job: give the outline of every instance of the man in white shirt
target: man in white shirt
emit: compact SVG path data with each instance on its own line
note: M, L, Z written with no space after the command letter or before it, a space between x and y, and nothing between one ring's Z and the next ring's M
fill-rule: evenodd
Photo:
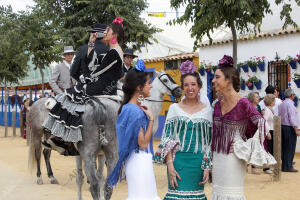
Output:
M278 107L282 102L282 100L278 98L279 94L279 93L278 89L274 88L273 86L269 85L265 90L266 94L274 94L276 98L275 99L275 105L273 107L274 115L277 116L278 116ZM259 103L259 105L262 111L264 111L266 107L264 101L265 100L261 100Z
M75 52L72 46L66 46L65 45L63 54L64 58L63 62L55 66L55 67L52 73L51 78L49 83L53 91L56 95L62 93L67 89L71 87L72 87L72 81L70 75L70 69L72 61L74 56L74 52Z

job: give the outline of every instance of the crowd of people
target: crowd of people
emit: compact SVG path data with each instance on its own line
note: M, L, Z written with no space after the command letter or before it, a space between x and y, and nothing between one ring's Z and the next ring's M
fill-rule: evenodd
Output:
M56 66L52 76L50 85L56 94L54 104L49 103L50 114L42 126L53 135L42 143L45 148L53 149L64 155L79 155L73 144L82 140L81 134L83 106L89 102L92 96L99 95L117 95L117 81L121 80L123 84L122 89L124 94L116 124L119 159L114 170L109 176L107 181L110 186L114 186L125 177L128 184L128 200L158 200L155 178L152 159L156 163L167 165L168 191L165 196L164 200L187 199L206 199L203 186L208 182L211 171L213 185L212 200L244 200L243 187L247 164L252 166L254 170L263 165L265 173L273 173L270 167L276 163L273 155L273 116L282 116L282 170L288 172L298 172L293 166L294 156L299 123L298 114L293 102L295 94L290 88L285 91L285 99L283 103L278 97L278 90L270 85L266 90L266 95L260 102L258 93L250 93L247 99L239 93L240 87L240 74L233 66L233 59L229 56L225 56L220 60L212 82L218 97L212 107L201 92L202 82L199 74L191 61L185 61L180 65L181 77L181 87L185 95L179 103L175 103L170 106L166 119L162 136L157 151L153 152L152 132L154 119L152 111L143 104L145 98L149 97L151 88L150 75L146 72L144 63L140 62L132 68L132 61L136 56L130 48L122 52L121 45L124 35L122 18L117 18L109 25L95 24L90 31L89 43L79 48L72 64L71 63L75 52L71 46L64 47L64 62Z

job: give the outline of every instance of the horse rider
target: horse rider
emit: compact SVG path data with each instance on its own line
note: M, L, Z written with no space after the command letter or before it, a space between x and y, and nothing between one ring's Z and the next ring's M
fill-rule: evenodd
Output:
M73 86L72 80L70 74L70 69L72 61L74 56L74 52L75 52L72 46L66 46L65 45L63 54L64 58L63 62L62 62L55 66L55 67L52 73L51 78L49 83L52 89L56 96L57 95L63 93L65 90Z
M93 34L97 34L97 38L95 42L93 43L90 42L86 45L81 46L79 47L70 70L70 73L73 78L77 81L83 83L89 82L89 78L92 71L92 67L88 64L87 63L86 58L88 54L88 49L89 47L93 47L98 58L105 55L109 50L109 47L102 41L104 34L103 34L106 29L107 26L103 24L97 23L96 23L91 27L93 28L86 31L90 33L90 37ZM93 64L98 66L100 62L101 64L101 60L97 59Z

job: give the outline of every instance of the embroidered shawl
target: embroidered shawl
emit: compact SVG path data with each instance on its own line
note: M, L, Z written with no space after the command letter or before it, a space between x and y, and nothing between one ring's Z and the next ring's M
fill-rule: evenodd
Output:
M210 168L210 151L212 128L212 107L204 107L201 111L191 115L185 112L180 108L178 104L172 104L169 109L166 120L165 125L159 146L157 151L154 157L154 161L159 164L165 163L165 158L168 153L172 151L174 159L177 151L184 152L200 153L204 154L204 160L202 163L202 168Z
M257 110L248 100L247 98L241 98L238 102L233 109L224 115L222 115L221 110L220 102L218 101L214 107L213 120L213 128L212 147L212 151L220 153L220 152L224 153L229 154L231 145L234 140L235 135L237 132L240 133L241 138L245 141L250 138L252 138L257 130L259 131L259 135L262 143L265 137L266 130L265 127L265 121L261 114Z

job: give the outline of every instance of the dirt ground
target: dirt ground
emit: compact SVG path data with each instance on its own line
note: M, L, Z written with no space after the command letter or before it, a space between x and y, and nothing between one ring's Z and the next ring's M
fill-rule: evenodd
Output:
M31 174L27 168L28 150L25 140L19 137L12 137L12 129L9 127L9 137L4 137L4 128L0 126L0 200L73 200L77 199L75 164L74 158L61 156L54 151L51 156L52 168L55 176L59 182L59 185L51 185L47 175L43 159L42 161L42 169L43 185L37 185L35 171ZM300 198L300 192L299 188L300 182L300 173L282 173L282 178L280 182L272 182L271 176L265 174L255 175L248 173L245 182L245 195L248 200L299 200ZM167 191L166 167L154 165L158 193L162 199ZM121 182L114 190L112 200L124 200L127 196L127 187L126 182ZM83 199L92 199L88 189L88 185L85 178L83 189ZM209 199L211 192L211 184L205 185L205 191ZM295 168L300 170L300 156L297 155ZM157 147L157 142L155 142L154 147ZM19 130L17 130L17 135L19 134Z

